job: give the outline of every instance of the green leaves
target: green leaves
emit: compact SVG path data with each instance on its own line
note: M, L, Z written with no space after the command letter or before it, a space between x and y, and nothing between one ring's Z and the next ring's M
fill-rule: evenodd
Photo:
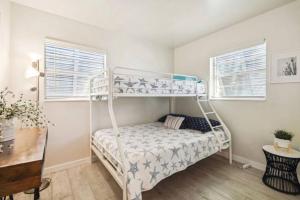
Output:
M288 132L284 130L276 130L274 134L275 137L279 139L288 140L290 140L291 141L294 136L295 135L290 132Z
M15 96L12 92L8 90L8 88L3 89L5 90L0 91L0 121L4 120L8 120L14 118L16 118L20 120L22 124L22 127L44 127L49 126L47 125L51 123L46 118L45 114L43 112L42 108L34 102L30 100L26 100L23 98L23 94L21 94L15 101ZM13 103L8 103L10 101Z

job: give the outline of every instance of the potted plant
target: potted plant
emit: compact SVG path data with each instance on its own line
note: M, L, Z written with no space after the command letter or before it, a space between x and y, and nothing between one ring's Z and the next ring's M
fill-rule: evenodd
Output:
M46 118L41 108L34 102L30 100L25 100L21 94L17 99L15 96L8 88L3 89L5 90L0 91L0 142L2 142L14 139L14 135L15 121L18 120L21 122L21 127L46 127L49 122Z
M277 146L283 148L289 148L291 143L291 141L294 135L291 133L284 130L276 130L274 134L275 138L274 137L274 142L275 146Z

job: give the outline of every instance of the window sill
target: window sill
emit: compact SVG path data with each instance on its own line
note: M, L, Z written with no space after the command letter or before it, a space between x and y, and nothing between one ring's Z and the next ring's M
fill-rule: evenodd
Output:
M89 98L65 98L61 99L44 99L43 102L86 102L90 100Z
M267 100L266 97L262 98L216 98L210 97L209 100L215 101L219 100L223 101L221 100L227 101L231 101L229 100L236 101L265 101Z

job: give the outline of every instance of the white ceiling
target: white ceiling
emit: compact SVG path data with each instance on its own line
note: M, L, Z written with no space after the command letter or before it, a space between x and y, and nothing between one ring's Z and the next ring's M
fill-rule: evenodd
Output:
M195 39L231 25L293 1L294 0L13 0L11 1L61 16L99 27L103 29L125 32L131 34L170 46L175 47L189 42Z

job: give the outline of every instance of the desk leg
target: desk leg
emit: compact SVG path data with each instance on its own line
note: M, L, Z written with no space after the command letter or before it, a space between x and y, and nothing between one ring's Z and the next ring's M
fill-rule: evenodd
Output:
M40 199L40 195L39 188L35 188L34 191L34 200L39 200Z

